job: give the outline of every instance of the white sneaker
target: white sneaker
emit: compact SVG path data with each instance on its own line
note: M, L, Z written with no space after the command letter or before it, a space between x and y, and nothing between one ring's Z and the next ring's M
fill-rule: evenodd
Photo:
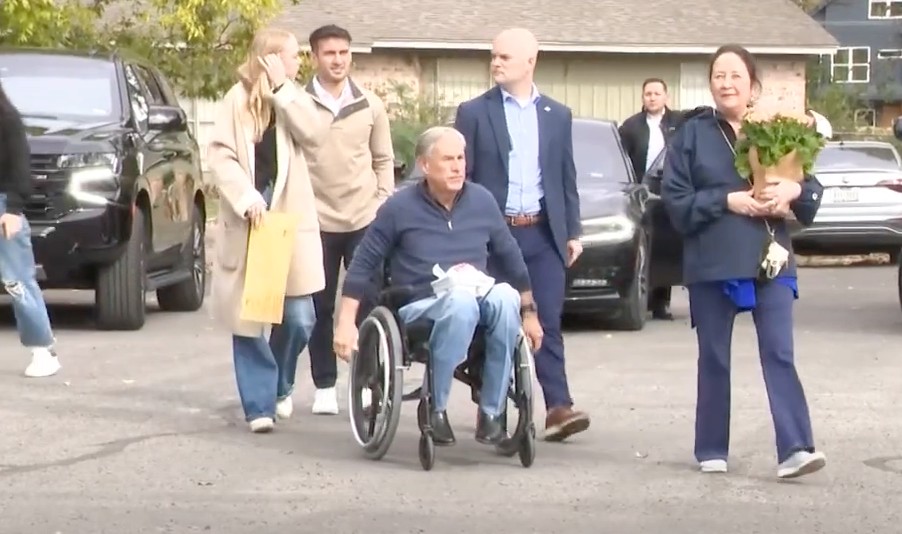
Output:
M277 418L282 419L289 419L293 413L293 402L290 396L283 399L277 401L276 406L276 414Z
M272 431L274 427L274 422L272 418L268 417L258 417L258 418L251 420L249 424L251 431L255 433L267 433Z
M826 458L823 452L816 452L798 451L792 455L778 466L778 477L782 479L789 478L794 478L813 473L825 467L826 463Z
M31 362L25 370L25 376L34 378L41 377L48 377L57 373L60 369L61 365L54 351L49 348L32 348L32 358Z
M713 459L699 462L699 468L702 473L725 473L728 471L727 464L726 460L720 459Z
M315 393L315 397L312 409L312 413L318 415L337 415L339 412L336 389L334 387L330 388L317 389Z

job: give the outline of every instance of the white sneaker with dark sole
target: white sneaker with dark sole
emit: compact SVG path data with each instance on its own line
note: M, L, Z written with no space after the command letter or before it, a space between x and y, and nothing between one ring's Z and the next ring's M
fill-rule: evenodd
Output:
M797 451L786 460L779 464L777 476L782 479L786 479L795 478L810 474L820 470L826 465L826 458L823 452L819 452Z

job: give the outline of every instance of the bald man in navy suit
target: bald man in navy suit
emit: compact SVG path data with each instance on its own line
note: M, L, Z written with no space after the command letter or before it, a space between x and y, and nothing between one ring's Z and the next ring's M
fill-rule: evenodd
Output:
M547 413L544 438L548 441L561 441L590 427L589 414L574 410L566 374L561 320L566 286L566 270L582 253L580 215L572 141L572 112L566 106L540 93L533 81L539 44L529 31L522 29L508 29L499 34L493 42L491 67L496 86L482 95L459 105L454 125L466 138L467 178L488 188L503 211L511 231L519 244L529 271L539 318L544 334L542 346L535 354L536 373L543 390Z

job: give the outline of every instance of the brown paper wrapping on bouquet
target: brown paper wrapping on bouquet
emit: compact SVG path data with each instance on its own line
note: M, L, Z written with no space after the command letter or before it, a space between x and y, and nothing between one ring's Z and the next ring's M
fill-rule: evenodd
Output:
M767 167L763 166L758 159L756 147L752 146L749 151L748 157L753 179L752 185L755 197L770 183L777 182L783 180L789 180L797 182L802 182L804 178L804 174L803 165L796 150L792 151L781 158L776 165Z

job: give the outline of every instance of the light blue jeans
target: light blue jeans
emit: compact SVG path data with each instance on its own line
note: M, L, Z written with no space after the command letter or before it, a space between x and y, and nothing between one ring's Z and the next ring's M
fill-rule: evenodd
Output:
M268 342L262 335L258 337L233 336L233 356L236 379L243 409L247 421L262 417L274 417L276 402L290 396L294 388L297 363L300 353L307 347L316 319L316 315L312 296L285 297L282 324L272 326ZM273 187L268 187L261 193L268 206L272 202Z
M268 340L262 335L258 337L232 336L234 365L239 394L247 422L260 417L274 417L276 402L291 395L294 388L296 370L298 358L308 343L316 318L312 295L301 297L286 297L284 305L283 322L273 326Z
M504 411L511 381L513 357L521 325L520 312L520 294L507 283L495 285L482 299L465 290L457 289L443 294L415 301L401 308L397 313L405 324L421 319L429 319L435 323L430 338L431 362L434 385L433 397L435 411L446 411L452 385L454 371L466 358L476 327L482 324L486 330L486 350L480 395L480 410L491 416L496 416Z
M32 246L30 226L26 218L22 216L22 226L18 233L7 240L0 233L0 276L5 290L12 298L12 304L20 341L25 346L31 348L50 347L55 343L45 302L35 274L36 269ZM0 192L0 214L6 213L6 194Z

